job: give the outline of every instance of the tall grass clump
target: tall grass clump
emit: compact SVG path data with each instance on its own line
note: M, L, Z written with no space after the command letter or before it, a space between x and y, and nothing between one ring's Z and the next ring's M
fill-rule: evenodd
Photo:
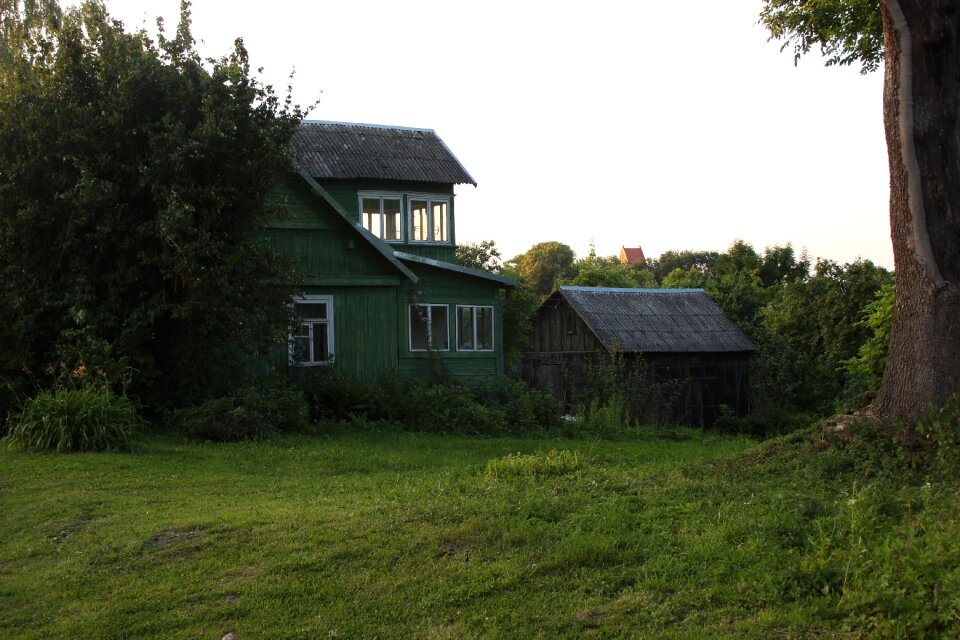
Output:
M27 450L67 452L88 451L127 450L132 436L142 429L143 423L132 401L125 396L113 392L107 385L70 388L61 386L40 392L21 403L19 410L8 417L7 425L10 432L2 439L12 447Z
M485 467L484 476L486 480L501 480L511 478L526 478L530 479L551 476L565 475L581 468L583 464L583 460L579 452L575 451L553 449L549 451L530 454L510 454L506 456L490 460Z

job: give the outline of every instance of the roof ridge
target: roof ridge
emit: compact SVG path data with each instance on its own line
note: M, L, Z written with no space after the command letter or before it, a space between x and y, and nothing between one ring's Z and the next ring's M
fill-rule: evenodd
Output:
M561 285L558 289L562 291L597 292L608 292L615 293L619 292L626 293L667 293L671 294L682 293L705 293L704 288L627 288L605 287L575 286L577 285Z
M315 120L303 119L300 124L313 125L327 125L346 126L409 131L414 131L428 133L436 133L435 129L404 126L363 123L339 121Z

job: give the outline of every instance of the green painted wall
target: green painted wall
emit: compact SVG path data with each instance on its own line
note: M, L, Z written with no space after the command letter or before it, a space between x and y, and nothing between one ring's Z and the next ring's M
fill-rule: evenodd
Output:
M492 282L424 265L405 263L421 278L415 288L407 290L399 299L398 313L400 334L397 339L400 346L399 359L399 370L402 378L432 378L440 371L444 371L451 376L469 383L503 379L502 324L502 306L498 287ZM448 304L448 319L449 351L415 352L409 350L409 304ZM456 351L456 308L457 304L494 306L494 352Z
M398 346L397 342L395 310L400 287L309 287L307 293L328 294L333 295L334 321L334 339L335 367L337 371L353 379L370 382L378 381L386 374L397 371L397 360Z

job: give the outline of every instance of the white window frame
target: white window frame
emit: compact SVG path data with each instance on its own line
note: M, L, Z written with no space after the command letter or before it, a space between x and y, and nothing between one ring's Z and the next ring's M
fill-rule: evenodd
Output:
M406 211L408 219L407 230L410 244L427 244L448 245L452 244L452 232L451 228L452 210L452 197L446 195L418 193L407 193ZM416 239L414 231L414 218L411 204L414 200L427 202L427 208L429 223L429 238L425 240ZM434 203L442 203L446 205L445 221L444 226L447 236L445 240L434 240L433 205Z
M450 352L450 334L449 327L450 323L449 304L439 303L412 303L408 305L408 347L410 352L422 352L435 351ZM427 308L427 348L414 348L412 341L412 327L413 329L412 315L416 307L423 307ZM446 348L434 348L431 346L433 342L432 327L432 309L436 307L441 307L445 309L447 314L446 329Z
M456 305L456 315L455 319L456 333L456 350L463 352L480 352L485 353L495 351L495 339L496 335L495 324L495 308L491 305ZM489 310L491 319L491 347L482 349L477 347L477 309L485 309ZM472 340L473 348L461 348L460 331L460 309L471 309L472 329Z
M327 319L304 318L303 321L313 321L314 325L324 325L327 334L328 356L327 360L302 362L294 360L294 326L290 327L288 334L288 363L292 366L304 367L317 366L323 366L333 364L335 356L334 304L332 295L307 294L293 299L292 304L295 312L297 304L327 304ZM313 332L311 332L310 356L313 357Z
M360 220L360 224L366 229L363 218L364 213L363 208L363 199L379 199L380 203L380 236L374 236L388 243L393 243L397 244L405 242L404 234L406 226L403 221L405 206L405 194L398 192L358 191L358 209ZM383 233L386 226L385 221L384 207L383 203L384 199L398 200L400 203L400 219L398 227L400 234L400 239L389 239L383 237Z

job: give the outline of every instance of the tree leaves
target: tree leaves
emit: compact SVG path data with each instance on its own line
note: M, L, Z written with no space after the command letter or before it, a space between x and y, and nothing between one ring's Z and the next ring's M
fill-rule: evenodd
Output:
M36 373L67 354L106 367L122 363L137 370L131 389L156 405L183 403L211 397L235 381L221 371L243 371L243 360L274 345L286 328L288 298L295 285L289 264L257 239L259 230L270 212L267 200L277 173L287 168L286 145L302 114L249 75L248 57L241 41L222 59L204 63L193 50L188 3L182 4L181 23L173 41L159 37L159 48L143 33L127 34L96 0L62 12L55 3L3 0L0 12L0 252L0 377L13 378L24 367Z
M883 58L883 31L881 14L878 0L764 0L764 7L760 14L760 23L770 31L772 39L784 41L781 49L793 46L795 63L817 45L827 59L826 66L860 63L862 73L875 72Z

